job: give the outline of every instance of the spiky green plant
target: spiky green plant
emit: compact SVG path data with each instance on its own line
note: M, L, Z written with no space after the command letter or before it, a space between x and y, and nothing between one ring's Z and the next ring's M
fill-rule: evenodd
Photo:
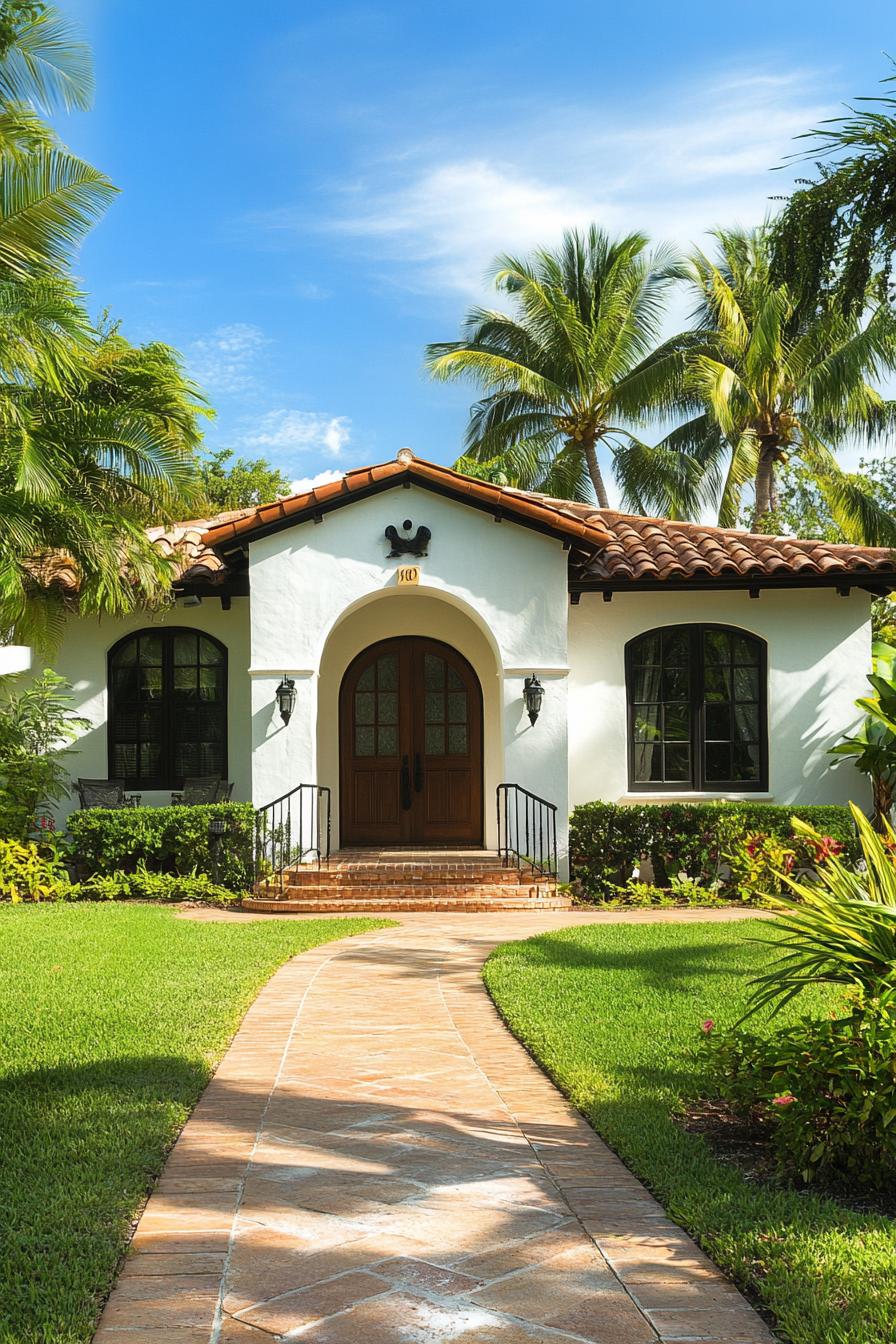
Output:
M879 835L857 805L849 804L858 832L864 864L855 869L833 854L820 864L813 880L780 874L792 895L768 897L779 914L770 944L783 949L768 972L752 981L753 988L748 1015L771 1004L775 1013L810 985L839 984L871 996L896 985L896 836L887 822ZM796 817L792 823L795 832L821 845L824 837Z

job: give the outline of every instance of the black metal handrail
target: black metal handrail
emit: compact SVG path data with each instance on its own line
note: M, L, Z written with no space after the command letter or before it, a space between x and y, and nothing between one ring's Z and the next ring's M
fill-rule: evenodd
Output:
M516 784L502 783L497 788L498 851L504 865L509 867L514 860L520 869L527 867L545 876L558 877L557 826L557 806Z
M318 867L329 861L331 837L331 792L329 787L312 784L301 784L255 812L254 870L256 883L277 884L282 895L284 887L284 873L291 867L316 859Z

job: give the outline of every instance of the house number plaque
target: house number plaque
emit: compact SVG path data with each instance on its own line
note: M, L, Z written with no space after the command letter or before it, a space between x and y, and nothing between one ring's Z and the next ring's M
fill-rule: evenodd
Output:
M397 582L398 586L414 586L419 584L420 570L418 566L412 566L404 565L397 568Z

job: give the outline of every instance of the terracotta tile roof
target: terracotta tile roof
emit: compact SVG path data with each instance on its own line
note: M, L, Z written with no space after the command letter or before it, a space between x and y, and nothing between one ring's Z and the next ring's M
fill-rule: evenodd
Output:
M627 584L651 580L660 582L718 578L742 579L808 576L895 575L896 555L891 549L750 533L746 531L628 514L612 509L596 509L592 505L534 496L603 527L613 539L584 564L579 579Z
M513 490L466 476L451 469L416 457L403 449L395 460L375 466L351 470L338 480L245 513L242 517L211 526L203 539L206 545L218 547L232 541L248 540L252 535L349 503L353 497L373 492L391 483L396 485L408 477L441 489L462 500L519 517L589 546L605 544L612 539L600 523L587 521L569 512L562 501L552 501L523 491Z
M174 562L174 583L222 583L228 576L227 563L205 542L205 537L211 529L232 523L246 516L253 516L257 510L251 508L224 512L210 518L180 522L168 527L155 527L148 530L148 536L160 552Z
M743 531L639 516L484 482L422 459L403 449L394 461L349 472L339 480L268 505L212 520L201 540L201 553L247 542L253 535L327 511L407 477L466 501L542 528L571 542L571 574L581 586L703 582L707 581L794 580L821 581L825 578L867 576L871 582L896 582L896 556L888 549L752 534Z

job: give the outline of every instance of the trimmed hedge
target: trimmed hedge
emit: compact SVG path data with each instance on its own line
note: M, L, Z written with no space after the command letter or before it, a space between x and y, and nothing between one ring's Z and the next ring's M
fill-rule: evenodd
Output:
M141 864L154 871L182 875L194 872L216 875L208 829L211 816L223 816L227 827L218 845L219 857L217 883L237 893L252 887L254 812L252 803L222 803L208 805L168 807L94 808L74 812L67 823L73 842L73 859L79 874L88 877L135 871Z
M594 802L577 806L572 813L570 831L571 877L579 883L586 899L603 900L615 894L614 888L625 885L644 855L650 858L657 886L668 886L669 877L682 871L703 887L721 880L721 894L735 895L725 887L724 855L748 835L756 833L774 834L787 841L792 836L791 817L797 817L840 842L849 856L859 854L852 817L846 806L814 806L792 807L738 801L685 804L618 804Z

